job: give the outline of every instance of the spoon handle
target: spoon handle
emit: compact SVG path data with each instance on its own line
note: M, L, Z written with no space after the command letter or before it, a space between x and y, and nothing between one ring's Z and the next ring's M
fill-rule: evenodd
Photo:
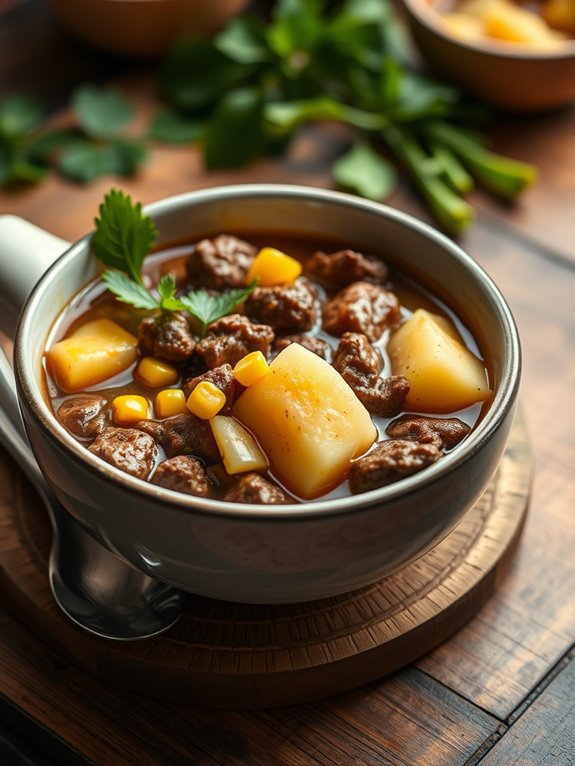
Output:
M179 592L170 586L154 579L124 562L105 548L83 529L80 525L60 504L43 477L28 442L19 409L13 371L4 352L0 347L0 442L23 469L39 493L51 519L53 530L53 540L49 564L49 580L54 598L64 613L77 624L90 632L102 637L125 640L143 638L158 634L172 625L181 615L181 597Z
M0 346L0 441L24 471L44 500L49 491L28 442L18 404L14 374L4 351Z

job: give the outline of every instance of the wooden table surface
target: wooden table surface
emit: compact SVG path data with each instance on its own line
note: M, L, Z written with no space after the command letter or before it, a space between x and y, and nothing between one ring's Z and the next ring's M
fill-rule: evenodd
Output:
M202 710L122 693L85 675L48 648L7 613L0 609L0 764L96 764L104 766L190 764L269 766L341 765L454 766L572 766L575 762L575 494L573 478L575 447L575 107L544 116L500 119L492 132L495 149L538 164L541 179L516 207L506 208L476 194L477 221L461 243L499 283L515 314L523 342L524 370L521 399L535 452L536 470L530 513L518 554L496 594L469 624L430 654L392 676L336 698L285 709L249 713ZM0 95L21 88L41 95L54 109L64 103L72 83L118 76L145 108L153 82L146 69L87 52L60 32L41 1L0 2ZM185 190L232 181L287 181L329 186L328 163L346 139L335 130L311 129L283 161L261 162L241 172L205 174L197 153L159 146L141 175L121 185L144 202ZM92 227L92 215L111 179L80 188L54 178L33 189L11 194L0 192L0 212L17 212L65 238L74 239ZM425 212L406 183L390 202L425 219Z

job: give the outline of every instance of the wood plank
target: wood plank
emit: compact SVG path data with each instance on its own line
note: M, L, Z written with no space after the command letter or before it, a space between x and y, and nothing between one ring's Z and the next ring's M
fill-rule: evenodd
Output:
M570 394L575 388L575 316L572 297L575 293L575 272L566 266L500 237L498 233L479 225L469 237L470 251L502 287L513 309L523 341L524 367L521 399L523 403L535 453L536 470L529 520L511 573L503 582L495 597L466 628L419 663L419 667L475 703L505 720L575 641L575 613L572 608L572 595L575 589L575 560L572 554L572 541L575 535L573 464L575 457L575 435L573 431L573 406ZM566 408L560 417L553 410L557 402Z
M575 106L537 115L499 118L496 125L488 130L493 150L505 155L535 164L539 171L539 178L536 184L521 197L515 205L501 203L484 193L473 194L471 200L481 214L487 215L497 221L502 230L514 229L529 237L541 247L553 250L575 264L575 251L572 246L575 229L572 213L572 207L575 196L575 143L572 138L575 128Z
M554 414L554 406L559 403L569 411L573 406L570 394L575 388L575 313L573 309L573 296L575 292L575 269L567 263L550 258L539 252L537 248L504 236L481 221L469 234L465 242L466 249L480 263L499 286L507 299L514 314L522 342L523 353L522 400L525 404L527 420L533 436L536 450L553 457L565 465L573 465L575 458L575 432L572 426L572 418Z
M7 609L75 665L103 680L111 677L122 689L162 696L169 685L170 699L208 707L263 708L297 703L327 697L365 684L398 669L431 649L467 622L492 594L514 555L525 518L531 471L531 457L522 418L518 417L496 476L480 500L450 535L417 561L385 579L354 592L316 602L278 606L251 606L191 597L180 621L168 632L151 640L138 642L101 641L80 630L60 612L52 598L46 576L51 533L46 513L38 497L7 456L0 452L0 585Z
M558 675L485 757L481 762L481 766L556 766L570 766L575 763L575 662L572 657L570 662Z
M416 764L420 766L462 766L481 744L496 732L500 722L413 668L399 673L388 679L328 701L257 713L208 711L123 693L99 683L59 659L4 613L0 619L4 639L0 648L0 690L37 721L65 737L66 741L95 763L110 766L176 766L198 762L206 766L310 766L331 764L372 766Z

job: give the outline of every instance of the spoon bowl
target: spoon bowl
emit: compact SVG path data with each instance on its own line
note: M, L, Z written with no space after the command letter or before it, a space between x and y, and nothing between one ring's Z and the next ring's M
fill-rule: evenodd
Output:
M181 593L124 562L97 542L61 505L45 481L28 443L18 407L13 373L5 354L0 349L0 442L15 458L37 491L50 517L53 530L53 540L49 561L49 581L54 598L64 613L77 624L88 631L101 637L126 640L149 637L164 631L176 622L181 613Z

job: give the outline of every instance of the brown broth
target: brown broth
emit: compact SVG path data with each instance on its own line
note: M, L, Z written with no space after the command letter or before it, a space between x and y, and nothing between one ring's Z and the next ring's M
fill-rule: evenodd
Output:
M86 322L101 318L111 319L133 334L137 334L139 321L151 312L136 309L119 301L107 291L104 283L97 278L80 291L59 316L48 338L47 349ZM410 277L395 270L383 254L382 257L390 267L390 278L386 287L396 293L400 301L402 316L407 319L418 307L447 317L453 322L468 348L478 356L482 356L475 340L461 319L442 301L423 286L414 282ZM349 247L349 243L323 237L267 232L234 231L233 234L249 241L257 247L272 246L287 253L303 262L318 250L332 252ZM153 254L146 259L144 270L144 280L155 285L162 275L171 272L176 276L178 287L185 287L185 261L192 251L193 245L176 243ZM124 394L138 394L147 399L152 413L154 399L158 389L150 388L133 376L137 361L130 368L113 378L84 390L88 392L97 392L110 402L117 396ZM66 393L59 389L46 364L44 364L46 379L46 396L55 414L62 402L82 392ZM489 402L484 402L441 416L459 418L473 428L481 418ZM391 375L391 365L386 349L389 334L387 330L380 340L373 344L380 352L384 361L383 376ZM326 340L334 352L340 340L322 331L319 325L307 333ZM396 418L382 418L371 415L380 439L387 438L385 432L390 422ZM224 468L216 467L215 473L222 486L213 495L221 499L231 481L226 482ZM350 495L345 479L338 487L321 498L329 499ZM299 502L310 502L298 497L269 472L266 477L278 484ZM180 379L171 387L178 388L190 374L188 365L182 365ZM328 291L314 282L322 299L331 297L338 290ZM167 458L159 446L156 465Z

